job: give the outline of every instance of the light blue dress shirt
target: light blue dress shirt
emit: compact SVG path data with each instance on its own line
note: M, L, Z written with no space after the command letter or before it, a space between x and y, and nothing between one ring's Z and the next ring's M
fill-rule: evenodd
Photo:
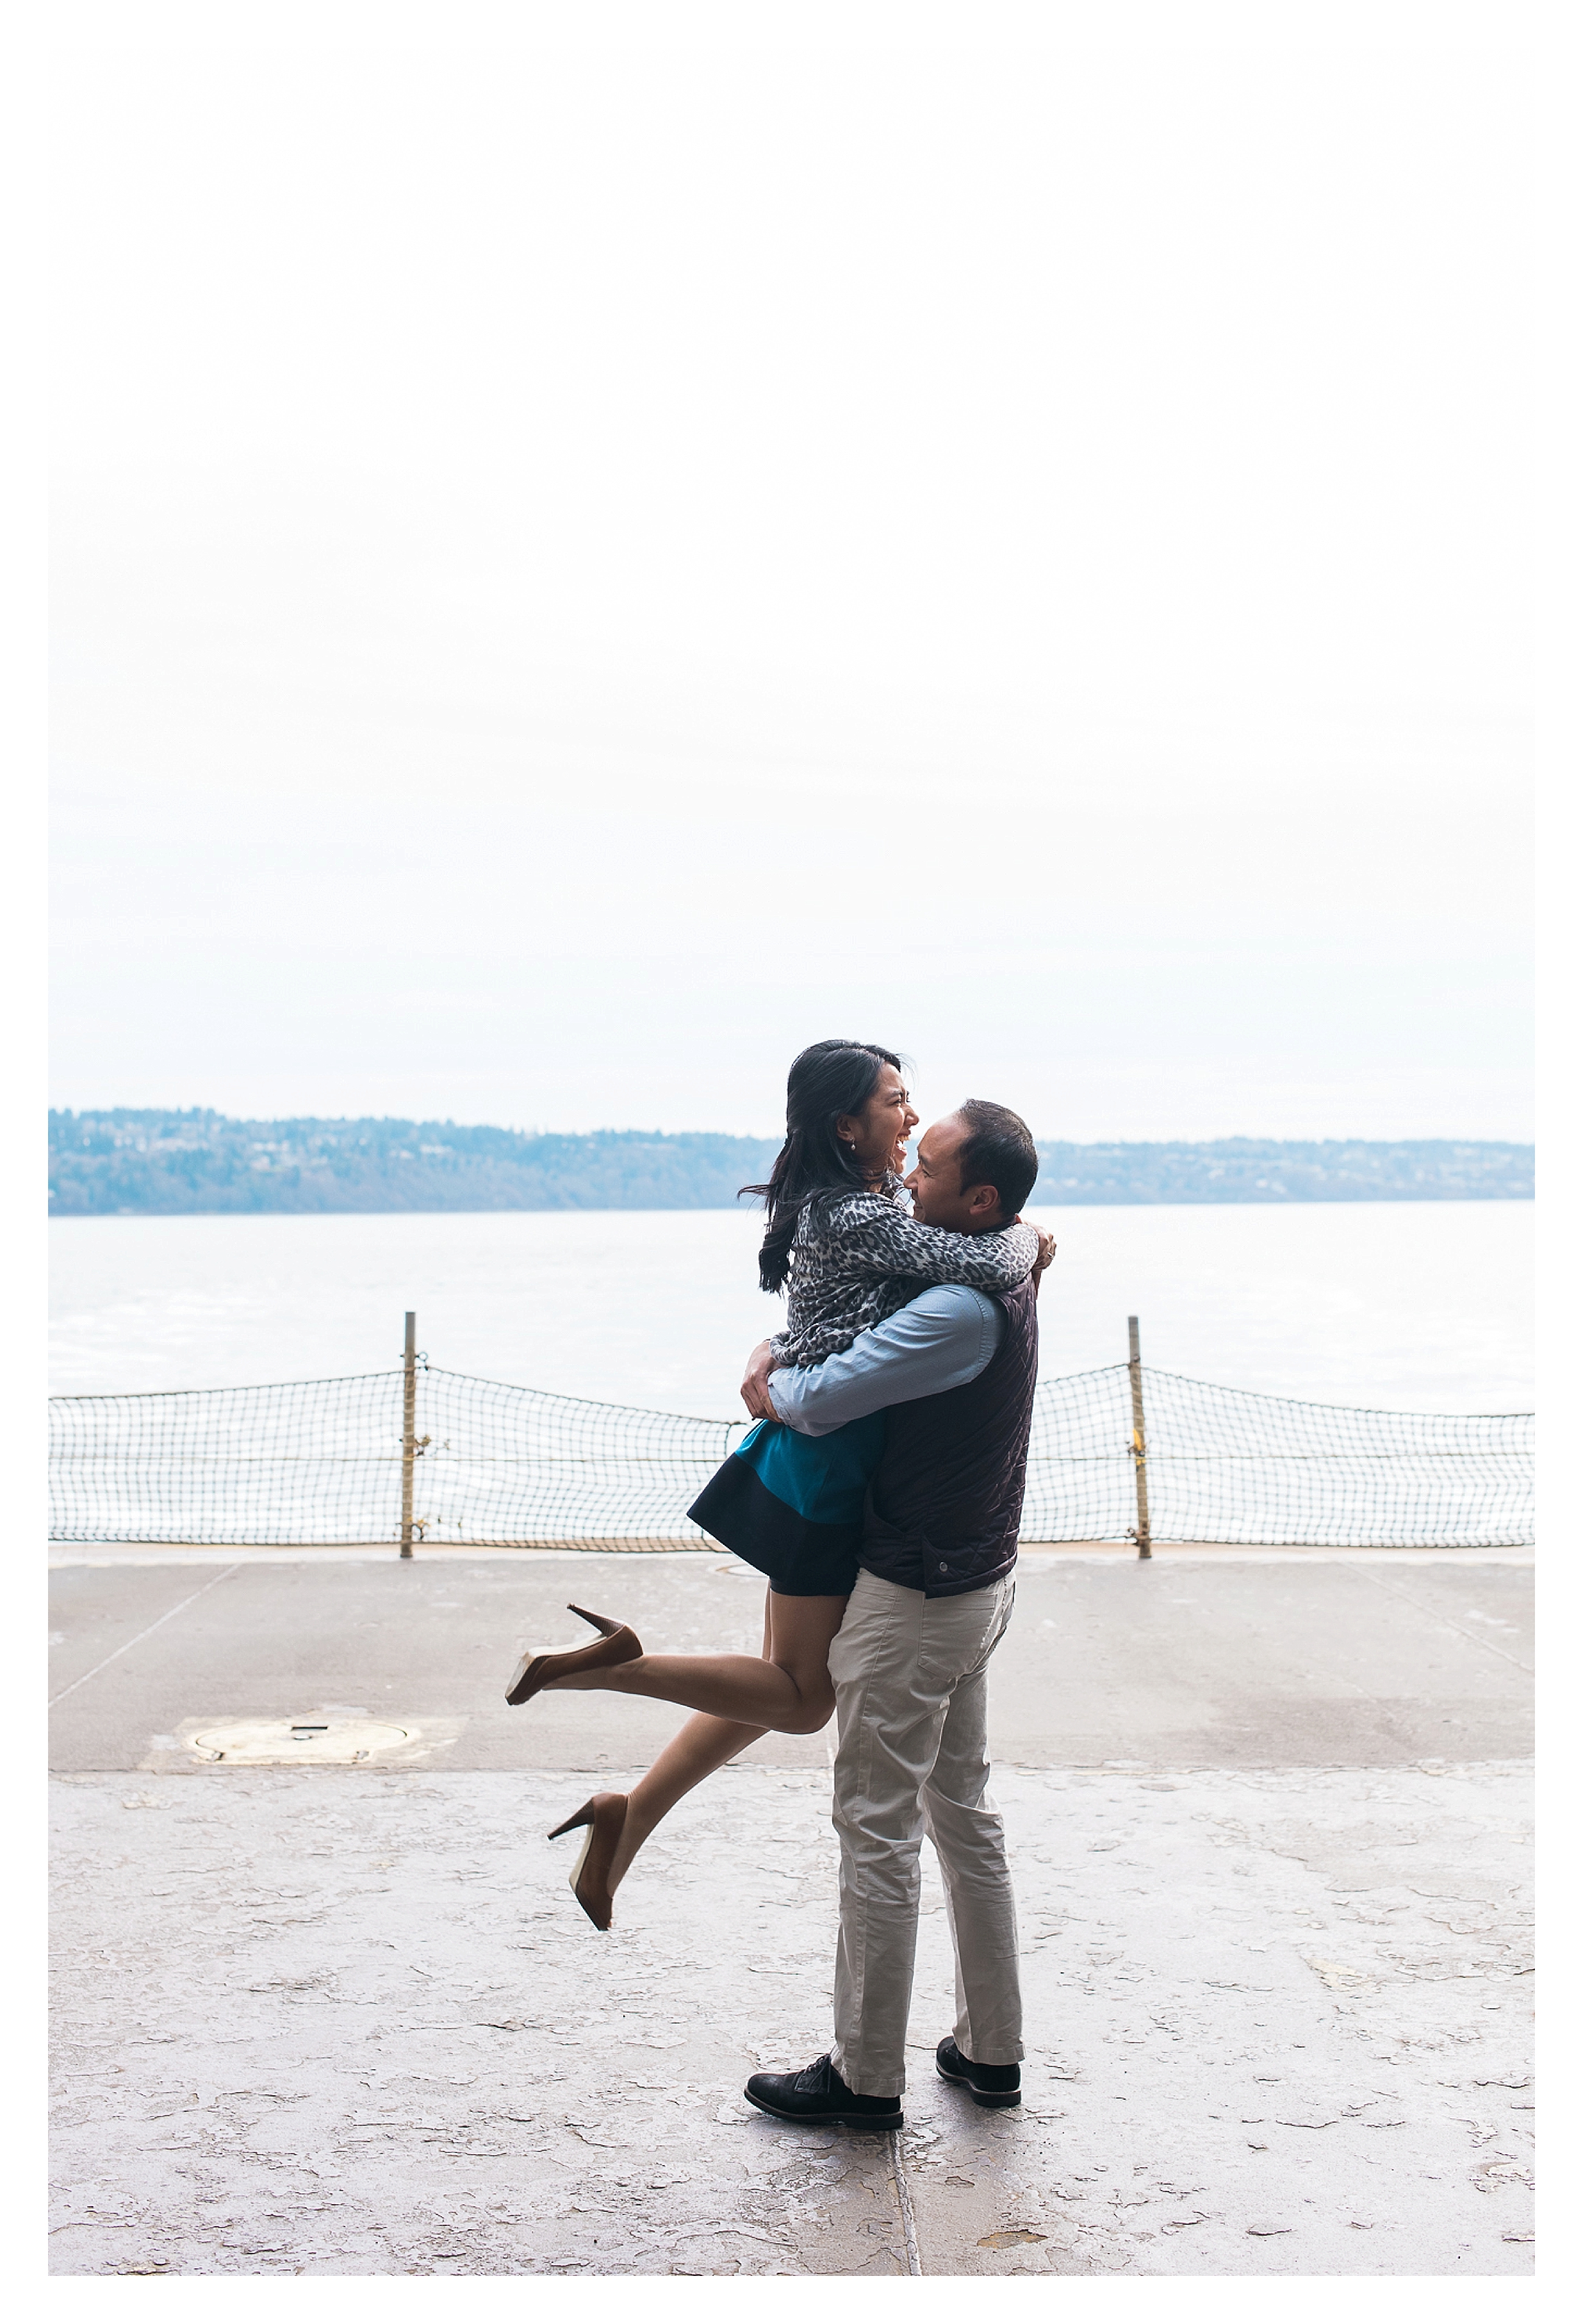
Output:
M990 1296L968 1286L939 1285L929 1287L895 1314L861 1332L849 1348L809 1367L785 1367L770 1374L768 1391L777 1413L787 1425L804 1434L818 1437L885 1407L937 1394L967 1384L984 1370L997 1351L1004 1326L1004 1312Z

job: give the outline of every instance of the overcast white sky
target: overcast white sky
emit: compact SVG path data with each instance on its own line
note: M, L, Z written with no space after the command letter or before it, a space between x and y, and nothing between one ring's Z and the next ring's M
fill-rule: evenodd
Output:
M833 1031L907 1049L928 1111L971 1093L1014 1103L1045 1136L1528 1135L1525 90L1511 53L1463 48L943 48L883 45L606 50L358 44L78 49L60 66L56 571L56 1102L205 1104L251 1113L382 1111L557 1127L777 1128L789 1054Z

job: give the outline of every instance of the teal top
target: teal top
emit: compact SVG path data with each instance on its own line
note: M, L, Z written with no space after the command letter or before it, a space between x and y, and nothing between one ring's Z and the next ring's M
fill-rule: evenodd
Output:
M877 1410L818 1438L805 1435L778 1422L758 1421L735 1450L735 1457L747 1462L768 1491L808 1521L822 1525L850 1525L861 1522L867 1484L881 1457L885 1438L885 1414Z

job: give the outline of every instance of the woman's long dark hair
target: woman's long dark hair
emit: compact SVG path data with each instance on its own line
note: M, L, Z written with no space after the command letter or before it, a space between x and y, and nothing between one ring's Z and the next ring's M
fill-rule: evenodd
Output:
M831 1038L808 1047L794 1059L787 1081L787 1135L767 1185L745 1187L739 1191L763 1198L768 1225L759 1256L760 1288L776 1293L784 1287L789 1270L789 1251L798 1222L808 1199L821 1193L861 1189L867 1183L863 1172L836 1134L838 1118L860 1113L875 1090L883 1064L901 1069L900 1056L875 1045Z

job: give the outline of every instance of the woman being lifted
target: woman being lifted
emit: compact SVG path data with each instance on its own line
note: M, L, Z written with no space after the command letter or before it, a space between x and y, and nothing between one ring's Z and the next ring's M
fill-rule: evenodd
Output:
M582 1829L586 1834L571 1885L595 1927L609 1928L612 1894L645 1839L680 1797L768 1730L808 1734L824 1726L835 1707L827 1657L857 1573L865 1489L884 1447L885 1415L879 1411L816 1437L761 1418L687 1511L698 1525L768 1577L763 1654L647 1655L629 1625L573 1607L601 1636L583 1647L524 1653L506 1697L520 1705L543 1691L603 1689L688 1705L693 1716L630 1794L598 1793L550 1836ZM902 1178L907 1138L917 1121L896 1054L871 1045L827 1039L800 1053L788 1074L787 1136L767 1185L743 1189L764 1199L768 1222L759 1258L759 1286L787 1295L787 1325L768 1344L776 1366L810 1366L849 1348L861 1332L895 1314L931 1284L966 1285L991 1294L1009 1288L1048 1263L1052 1240L1021 1222L977 1234L925 1226L909 1216Z

